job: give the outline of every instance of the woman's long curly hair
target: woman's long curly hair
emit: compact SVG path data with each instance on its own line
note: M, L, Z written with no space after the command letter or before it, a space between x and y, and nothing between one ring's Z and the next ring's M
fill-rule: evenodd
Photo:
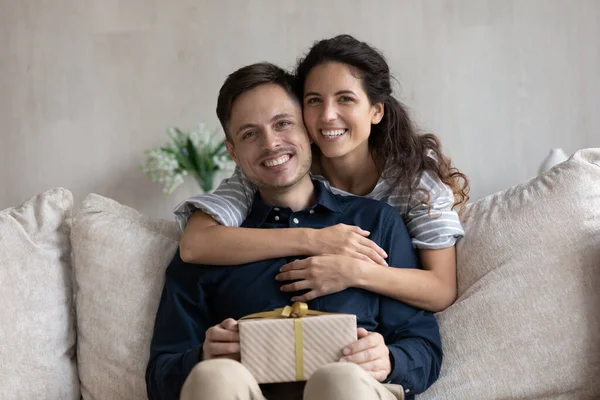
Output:
M360 79L371 104L382 103L384 107L384 115L379 124L372 125L369 140L369 146L377 165L388 167L385 172L395 185L407 185L413 194L417 189L419 174L426 169L435 173L439 179L451 188L454 194L454 208L458 207L458 212L462 213L469 198L469 183L467 177L452 165L451 160L442 153L440 141L434 134L419 134L412 122L406 109L392 94L391 76L389 67L383 55L365 42L361 42L349 35L340 35L333 38L316 42L304 58L299 60L296 71L298 82L299 99L303 98L304 87L308 74L315 66L328 62L338 62L350 66ZM424 193L427 199L425 203L429 205L429 193Z

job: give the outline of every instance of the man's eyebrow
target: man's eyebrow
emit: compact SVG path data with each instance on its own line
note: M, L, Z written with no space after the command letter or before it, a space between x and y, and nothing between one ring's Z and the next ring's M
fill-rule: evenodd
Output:
M238 135L244 130L248 128L254 128L258 126L252 123L247 123L238 128L238 129L236 132L236 136L240 136Z
M340 90L335 93L336 97L338 95L347 94L356 95L353 91L349 90ZM305 98L311 96L320 96L320 93L314 92L306 92L304 96Z
M281 113L276 115L271 118L271 122L273 122L280 119L287 118L294 118L291 114L285 113Z

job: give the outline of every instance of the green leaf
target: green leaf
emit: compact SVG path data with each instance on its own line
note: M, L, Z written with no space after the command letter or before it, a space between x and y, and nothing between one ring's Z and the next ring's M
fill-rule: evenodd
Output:
M188 136L186 146L188 153L190 162L195 170L196 172L199 168L198 152L196 148L190 138Z

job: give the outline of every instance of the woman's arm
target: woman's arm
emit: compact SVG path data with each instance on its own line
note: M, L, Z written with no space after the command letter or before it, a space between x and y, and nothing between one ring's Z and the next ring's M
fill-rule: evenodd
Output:
M221 226L213 218L201 211L196 211L190 219L180 240L180 252L182 260L189 263L217 265L237 265L267 259L308 254L312 244L309 228L259 229Z
M434 312L442 311L453 303L457 295L455 247L439 250L420 250L420 257L422 265L425 270L408 268L396 268L379 265L372 262L338 255L330 255L316 256L294 261L284 266L281 273L276 276L277 281L296 281L282 286L282 291L295 292L302 290L310 290L303 295L292 298L292 301L306 302L315 298L341 291L349 287L357 287L396 299L418 308Z
M358 263L357 273L354 279L355 286L391 297L419 308L434 312L442 311L451 305L456 300L457 292L456 263L455 246L449 248L436 250L424 249L419 249L419 255L423 269L403 269L382 267L371 263Z
M370 233L355 226L340 224L322 229L299 228L259 229L223 226L217 223L213 218L201 211L196 211L189 220L180 241L180 252L182 260L189 263L220 265L235 265L258 261L271 258L324 254L341 254L361 260L387 265L384 259L387 255L382 249L367 237Z

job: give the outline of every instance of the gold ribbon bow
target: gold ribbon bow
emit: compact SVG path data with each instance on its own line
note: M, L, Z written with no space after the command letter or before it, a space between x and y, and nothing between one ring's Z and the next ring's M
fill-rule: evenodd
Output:
M302 317L311 316L333 314L333 313L322 312L308 309L308 305L303 302L296 302L289 306L289 305L282 308L278 308L271 311L256 313L242 317L241 319L271 319L294 318L294 324L295 351L296 369L296 380L300 381L304 379L304 370L303 349L304 345L303 340Z

